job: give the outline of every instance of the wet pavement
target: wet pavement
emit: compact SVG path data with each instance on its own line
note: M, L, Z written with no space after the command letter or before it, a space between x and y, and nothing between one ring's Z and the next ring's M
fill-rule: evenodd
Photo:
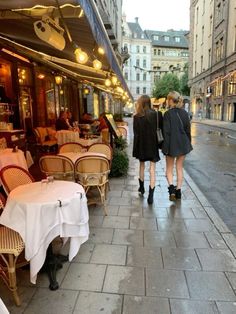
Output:
M102 208L98 205L90 208L90 240L82 246L78 255L71 263L66 263L58 273L60 288L56 291L48 291L48 280L44 274L40 274L36 286L29 284L29 270L18 270L18 283L22 304L20 308L15 307L9 292L0 281L0 294L11 313L38 314L68 314L72 313L89 314L96 314L100 313L109 314L197 314L236 313L236 239L219 217L211 205L201 192L193 180L186 174L183 189L183 199L175 203L168 201L167 184L164 172L164 160L158 163L156 172L157 181L153 206L147 206L147 191L142 198L138 193L138 162L131 157L128 178L115 178L110 180L110 191L108 197L108 216L104 217ZM145 189L148 190L148 171L145 175ZM131 145L128 150L131 155Z

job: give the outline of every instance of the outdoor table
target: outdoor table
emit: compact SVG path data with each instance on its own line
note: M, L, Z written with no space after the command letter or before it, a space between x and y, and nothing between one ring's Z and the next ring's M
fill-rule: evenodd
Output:
M78 131L66 130L59 130L61 131L57 131L56 134L57 142L59 146L65 143L72 142L78 142L80 138L80 135Z
M106 158L106 155L101 153L91 152L64 152L66 153L61 153L57 155L63 156L69 158L75 165L76 160L81 157L91 156L95 156L104 157Z
M51 241L58 236L64 238L64 244L70 237L69 260L70 262L79 251L80 245L88 240L89 233L87 199L83 187L77 183L65 181L56 181L48 183L36 182L20 186L10 192L3 214L0 217L0 224L4 225L18 232L21 236L25 244L25 259L30 262L30 279L32 283L36 283L37 274L43 265L45 260L48 247L49 247L49 256L52 252L50 246ZM48 271L50 282L50 289L54 290L59 287L55 278L55 274L51 274L51 268ZM54 263L54 270L56 268Z
M7 149L0 150L0 170L4 167L10 165L16 165L28 170L27 162L26 161L23 151L19 149L15 152L14 153L12 148L5 148Z

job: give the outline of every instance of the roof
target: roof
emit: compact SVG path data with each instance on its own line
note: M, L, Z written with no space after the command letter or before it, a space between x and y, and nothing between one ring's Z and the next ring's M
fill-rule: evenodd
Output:
M138 24L140 23L134 22L129 22L127 23L132 33L132 37L134 38L141 39L148 39L148 38L145 33L142 29L140 25ZM135 33L137 37L134 37L134 35Z
M188 31L183 30L177 31L173 30L163 31L146 30L144 31L147 37L148 38L152 41L152 45L155 46L165 47L182 48L188 49L188 41L186 35L190 32ZM165 36L169 36L169 41L165 41ZM156 37L154 40L154 36L158 36L158 40ZM180 38L179 39L177 43L176 38Z

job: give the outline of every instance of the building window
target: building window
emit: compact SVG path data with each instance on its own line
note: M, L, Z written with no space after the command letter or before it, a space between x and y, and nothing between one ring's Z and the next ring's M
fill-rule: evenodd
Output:
M199 14L199 7L197 7L196 10L196 18L195 16L196 20L196 24L198 24Z
M138 73L136 73L136 81L140 81L140 74Z
M143 94L146 94L146 87L143 87Z
M159 36L158 35L154 35L152 36L153 40L157 41L158 39L159 41Z
M157 49L155 49L153 51L155 56L156 54L157 56Z
M203 70L203 56L201 56L201 73Z
M195 40L195 51L197 51L198 39L198 35L196 33Z
M232 75L231 75L228 81L228 95L236 95L236 73Z
M175 37L175 42L180 42L180 37Z
M125 79L128 80L128 72L125 72Z
M209 36L213 35L212 34L213 26L213 17L211 14L210 19L210 32Z
M138 87L136 87L136 94L140 94L140 88Z
M164 41L169 41L170 37L168 36L164 36Z
M205 0L203 0L203 16L205 12Z
M204 26L202 26L202 41L201 41L203 45L204 41Z
M140 47L138 46L136 46L136 53L139 53L140 51Z
M224 55L224 41L223 36L220 40L220 59L222 59Z
M143 75L143 81L146 81L147 77L147 74L145 72Z
M197 61L195 61L194 68L195 77L197 74Z
M146 59L143 59L143 68L146 68L147 64L147 63Z
M236 26L235 24L234 31L234 51L236 51Z
M219 97L222 96L223 88L223 81L220 79L219 78L216 82L214 90L214 95L215 97Z
M140 65L140 60L138 59L136 59L136 66L139 67Z
M216 61L217 63L220 59L220 48L219 41L217 41L216 44L216 53L215 51L216 55Z
M143 46L143 53L146 53L146 46Z
M211 67L211 63L212 57L211 49L209 49L208 52L208 68Z
M161 54L161 50L159 48L158 50L158 56L162 55Z

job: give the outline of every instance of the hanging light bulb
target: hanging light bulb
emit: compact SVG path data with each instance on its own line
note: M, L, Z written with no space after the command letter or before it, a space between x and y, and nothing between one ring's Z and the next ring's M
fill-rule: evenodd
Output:
M111 81L108 75L107 73L107 75L104 83L106 87L110 87L111 85Z
M98 52L100 55L104 55L105 53L105 52L104 48L100 47L98 47Z
M62 76L58 75L55 76L55 81L57 85L58 85L62 84L62 80L63 80Z
M118 81L117 76L113 75L111 78L111 81L113 85L116 85Z
M102 61L101 63L98 59L94 59L96 60L93 60L93 66L96 70L100 70L102 67Z
M88 56L86 52L82 51L82 49L80 48L76 48L74 52L74 53L76 57L76 61L79 63L83 64L87 63L89 57Z

